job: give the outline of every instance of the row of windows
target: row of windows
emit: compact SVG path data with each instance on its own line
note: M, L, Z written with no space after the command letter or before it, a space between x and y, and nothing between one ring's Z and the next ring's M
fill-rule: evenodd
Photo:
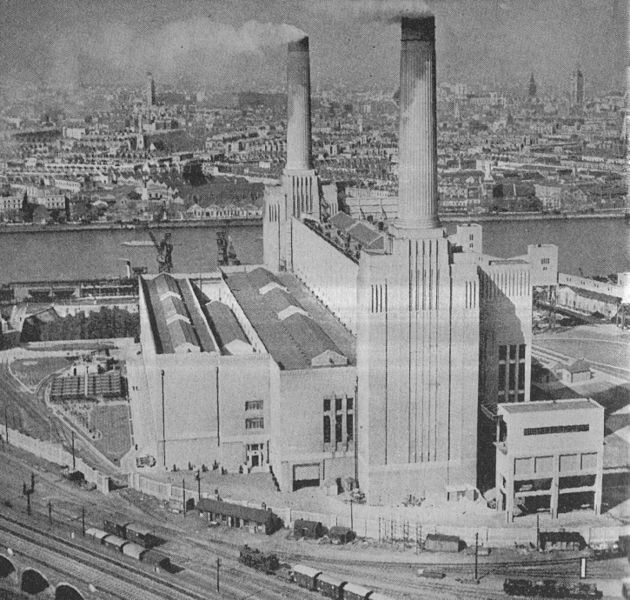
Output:
M341 443L344 441L343 436L343 415L338 413L335 417L334 438L335 443ZM331 415L324 415L323 420L323 439L324 443L329 443L332 441L331 420ZM346 414L346 441L353 441L354 425L353 414Z
M258 417L256 418L249 418L245 420L245 428L248 429L263 429L264 427L264 418L262 417Z
M251 401L246 401L245 404L245 409L246 411L257 410L262 410L263 408L263 400L253 400Z
M512 363L509 364L507 370L505 364L499 364L499 388L502 392L506 387L508 392L524 388L525 374L525 364L523 363L518 364L518 370L516 364ZM506 372L507 374L507 386L506 383Z
M323 398L323 440L324 444L349 442L353 440L354 436L354 416L353 412L354 400L352 397L334 397L334 411L333 408L333 398ZM344 419L345 421L345 432L344 429Z
M527 345L523 344L518 345L499 345L499 361L506 361L508 354L508 348L509 350L509 357L510 361L516 361L517 353L518 350L518 356L519 362L525 360L526 346Z
M505 394L505 390L499 390L498 395L498 402L501 403L507 402L509 403L520 402L524 402L525 398L524 390L519 391L518 393L514 391L509 391L507 395Z
M524 436L562 433L577 432L584 432L589 431L589 424L580 424L576 425L552 426L547 427L529 428L524 428Z
M370 309L372 313L385 312L387 311L387 284L381 285L376 284L371 286L371 307Z
M331 399L326 397L323 401L323 411L327 412L331 411ZM337 397L335 400L335 411L339 411L343 410L343 398ZM349 397L346 397L346 410L353 410L353 398Z
M521 402L525 400L525 366L526 344L517 345L499 345L498 383L497 384L498 402Z

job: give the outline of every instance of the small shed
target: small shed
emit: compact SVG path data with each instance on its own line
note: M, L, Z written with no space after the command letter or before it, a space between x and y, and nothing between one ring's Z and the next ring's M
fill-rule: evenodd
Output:
M459 537L440 534L428 534L425 540L424 549L429 551L444 552L459 552L462 548L463 545Z
M321 522L310 521L310 520L297 519L294 523L294 533L295 537L302 537L316 539L320 538L325 534L325 529Z
M202 498L197 504L197 509L201 513L207 513L210 520L221 522L232 527L242 528L249 528L251 532L271 534L282 527L282 520L269 509L264 509L245 506L208 498Z
M343 589L347 581L339 577L323 573L317 577L317 590L322 596L336 600L343 600Z
M313 591L317 589L317 577L323 573L319 570L303 565L295 565L293 568L293 576L298 586Z
M568 383L576 383L590 380L592 375L589 363L583 359L579 359L568 365L560 365L559 370L562 380Z
M583 549L586 545L585 541L579 532L563 531L545 531L540 533L540 545L542 549L546 551L557 550L574 550L578 551Z
M356 536L354 531L347 527L341 526L332 526L329 531L329 536L332 542L336 544L345 544L350 542L355 539Z

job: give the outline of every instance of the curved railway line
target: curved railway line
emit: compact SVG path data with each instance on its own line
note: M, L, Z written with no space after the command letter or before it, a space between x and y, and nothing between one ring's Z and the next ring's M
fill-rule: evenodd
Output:
M99 547L91 548L73 543L69 540L26 524L5 515L0 515L0 529L9 537L20 540L22 545L32 546L31 551L19 550L18 552L42 564L41 549L80 565L82 573L97 579L106 576L118 582L113 584L114 588L104 590L124 600L147 600L147 593L153 598L172 600L206 600L210 598L231 598L242 600L246 598L268 600L284 597L307 599L311 596L279 578L270 578L261 574L255 574L224 564L221 573L220 595L215 590L214 569L211 561L195 560L184 560L172 555L179 563L186 566L186 582L168 581L178 575L158 575L129 560L125 560L107 549ZM68 570L56 563L50 566L56 571L63 571L76 577L78 573ZM140 590L140 595L130 597L129 589ZM226 554L224 558L237 564L232 554Z
M153 578L153 585L169 584L175 586L156 598L193 598L275 599L281 598L312 599L312 594L279 577L271 577L242 566L237 561L239 543L231 540L202 537L172 523L152 524L155 533L169 540L169 550L159 550L185 569L183 574L158 576L145 570L143 563L135 563L102 547L87 548L60 536L66 533L51 533L46 521L46 496L36 494L33 498L33 526L14 519L0 515L5 523L4 530L12 523L25 531L36 532L65 552L72 554L71 560L81 563L73 554L78 553L86 567L98 559L116 567L110 576L120 579L119 571L140 573L143 578ZM507 597L495 587L490 588L482 582L486 576L509 576L569 578L577 576L578 557L557 557L546 559L524 556L515 561L479 560L480 585L454 582L453 575L472 580L474 557L468 557L467 561L440 563L419 560L401 562L354 559L350 550L346 556L334 558L298 552L282 552L268 548L289 564L305 563L319 568L326 573L343 576L356 583L373 582L372 587L405 599L456 598L487 599L496 600ZM78 501L72 489L58 475L40 470L40 477L62 493L66 500L59 499L55 506L55 525L76 531L80 524L81 507L85 506L97 513L99 517L114 516L115 509L105 507L94 501ZM415 568L427 567L450 574L448 581L420 579L415 574ZM589 561L590 577L611 577L604 561ZM215 557L221 557L221 595L215 593ZM130 500L130 505L155 520L164 518ZM9 455L5 456L11 462L24 463L23 459ZM135 576L128 584L138 586L138 580ZM21 495L15 481L15 496ZM127 594L123 600L134 600Z
M283 561L292 564L304 563L316 566L326 572L341 575L347 575L350 580L357 582L374 581L373 587L388 591L395 591L403 595L411 589L417 592L432 590L447 593L461 593L465 588L468 597L488 597L506 598L503 594L482 586L474 586L467 589L463 585L419 579L415 574L415 569L424 567L472 579L474 571L474 560L472 555L467 562L441 563L422 561L405 562L360 560L347 557L341 559L287 552L275 552ZM503 576L571 579L577 576L579 564L578 556L543 559L523 557L519 562L479 560L479 575L482 580L488 576ZM200 540L190 536L185 540L173 543L182 546L182 552L163 552L176 562L185 552L186 547L196 548L204 552L211 552L222 559L227 570L239 571L236 558L240 543L217 539ZM607 577L606 561L589 561L589 574L593 577ZM186 568L199 572L209 571L208 563L201 560L187 559L184 564ZM165 537L172 537L182 532L178 528L157 526L154 530ZM385 571L385 576L374 577L373 570L376 565ZM262 577L262 581L267 588L278 579ZM62 509L69 521L73 519L73 511ZM259 573L249 573L248 577L260 577ZM387 583L387 590L384 589L383 583ZM406 584L401 585L402 578ZM237 568L229 567L230 563Z

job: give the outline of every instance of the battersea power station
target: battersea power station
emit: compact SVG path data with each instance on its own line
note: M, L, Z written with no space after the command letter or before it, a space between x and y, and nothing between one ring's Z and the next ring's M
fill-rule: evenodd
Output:
M288 98L287 161L281 181L266 187L263 226L264 265L226 267L201 279L183 274L143 275L140 288L141 354L128 365L133 423L138 452L156 456L156 469L218 463L229 470L272 471L282 490L295 490L334 478L354 478L370 504L387 504L434 494L450 500L474 491L485 468L481 456L494 456L495 417L498 404L529 402L533 285L554 285L557 272L556 246L530 246L526 255L508 259L483 255L481 226L463 224L449 237L438 220L435 23L432 15L401 18L399 184L396 212L378 227L365 220L356 220L338 209L336 185L322 182L312 164L311 139L309 40L305 37L288 45Z

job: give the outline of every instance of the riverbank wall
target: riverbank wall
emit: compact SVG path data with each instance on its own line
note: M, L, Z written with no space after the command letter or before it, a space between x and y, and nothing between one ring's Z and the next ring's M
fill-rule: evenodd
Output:
M236 228L262 226L262 217L244 218L205 219L178 221L173 221L142 223L127 223L123 224L107 222L82 224L28 224L24 223L0 224L0 233L43 232L62 232L95 230L116 231L143 231L147 229L213 228ZM576 213L554 214L511 212L496 214L440 214L439 218L444 223L520 221L549 221L583 219L625 219L625 212L621 210L590 213Z
M92 230L101 231L145 231L149 229L167 230L171 229L190 228L236 228L258 226L262 226L262 218L251 218L206 219L183 221L171 221L151 223L121 224L108 222L100 223L76 224L28 224L24 223L6 224L0 224L0 233L59 232L88 231Z

